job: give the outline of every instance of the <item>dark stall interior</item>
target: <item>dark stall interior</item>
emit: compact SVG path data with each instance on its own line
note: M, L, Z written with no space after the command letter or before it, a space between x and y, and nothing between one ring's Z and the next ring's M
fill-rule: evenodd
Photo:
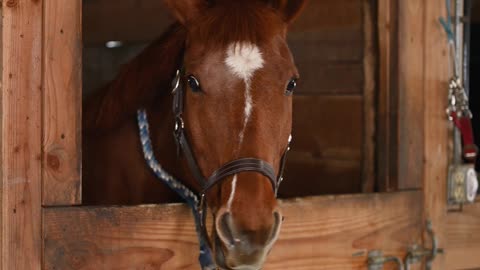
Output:
M285 175L280 192L282 197L291 197L326 194L355 193L366 191L373 191L375 176L374 114L375 106L373 98L375 94L374 76L375 64L373 59L376 52L372 51L375 46L367 46L373 43L375 28L373 21L374 1L354 0L327 0L323 1L312 1L302 15L290 28L289 43L302 78L294 99L294 140L292 150L289 154ZM83 11L83 74L84 98L113 78L123 64L140 52L145 46L162 34L173 21L162 5L161 1L145 0L102 1L84 0ZM365 190L364 186L371 186L370 190Z

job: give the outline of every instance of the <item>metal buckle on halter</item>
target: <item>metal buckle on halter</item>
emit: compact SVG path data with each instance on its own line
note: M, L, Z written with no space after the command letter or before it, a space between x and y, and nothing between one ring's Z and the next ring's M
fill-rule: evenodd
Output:
M204 220L205 198L205 194L203 191L201 195L200 194L200 198L197 208L198 206L198 212L202 221ZM201 222L201 225L204 226L205 226L204 222Z
M174 130L173 134L174 133L175 140L177 151L177 156L180 156L181 152L181 133L182 133L185 126L183 119L181 116L182 115L180 115L175 118Z
M175 119L175 124L174 129L176 133L179 133L184 129L185 125L182 117L181 116L177 116Z
M174 94L176 92L180 85L180 72L181 72L179 68L176 72L176 74L174 80L172 82L172 89L171 93Z

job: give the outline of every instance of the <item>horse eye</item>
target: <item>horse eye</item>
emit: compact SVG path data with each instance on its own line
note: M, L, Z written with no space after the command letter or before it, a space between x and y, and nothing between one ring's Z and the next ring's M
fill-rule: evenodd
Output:
M187 80L188 84L194 93L195 92L200 92L201 90L200 84L198 80L192 75L190 75Z
M292 95L297 85L297 79L291 79L288 84L287 86L286 93L287 96Z

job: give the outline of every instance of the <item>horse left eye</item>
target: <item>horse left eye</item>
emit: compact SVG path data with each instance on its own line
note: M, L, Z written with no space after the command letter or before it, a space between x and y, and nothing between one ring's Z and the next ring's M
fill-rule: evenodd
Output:
M194 93L195 92L200 92L201 90L200 84L198 80L192 75L188 76L188 84Z
M292 95L297 85L297 79L291 79L288 84L287 86L286 93L287 96Z

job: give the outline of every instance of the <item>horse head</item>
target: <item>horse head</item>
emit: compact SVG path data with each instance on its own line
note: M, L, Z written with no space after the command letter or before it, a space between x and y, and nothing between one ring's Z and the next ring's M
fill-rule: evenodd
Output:
M282 221L282 215L276 200L276 181L282 167L282 158L287 148L292 126L292 96L299 76L286 40L287 28L303 7L305 1L299 0L257 1L251 0L235 1L219 0L215 1L197 0L164 0L167 6L175 17L185 28L187 33L180 81L183 87L181 119L193 155L201 175L210 176L230 162L246 158L254 158L268 165L274 175L269 177L262 169L235 171L235 165L229 169L230 173L205 190L205 199L214 217L212 238L213 248L218 266L225 269L256 270L260 269L278 236Z

